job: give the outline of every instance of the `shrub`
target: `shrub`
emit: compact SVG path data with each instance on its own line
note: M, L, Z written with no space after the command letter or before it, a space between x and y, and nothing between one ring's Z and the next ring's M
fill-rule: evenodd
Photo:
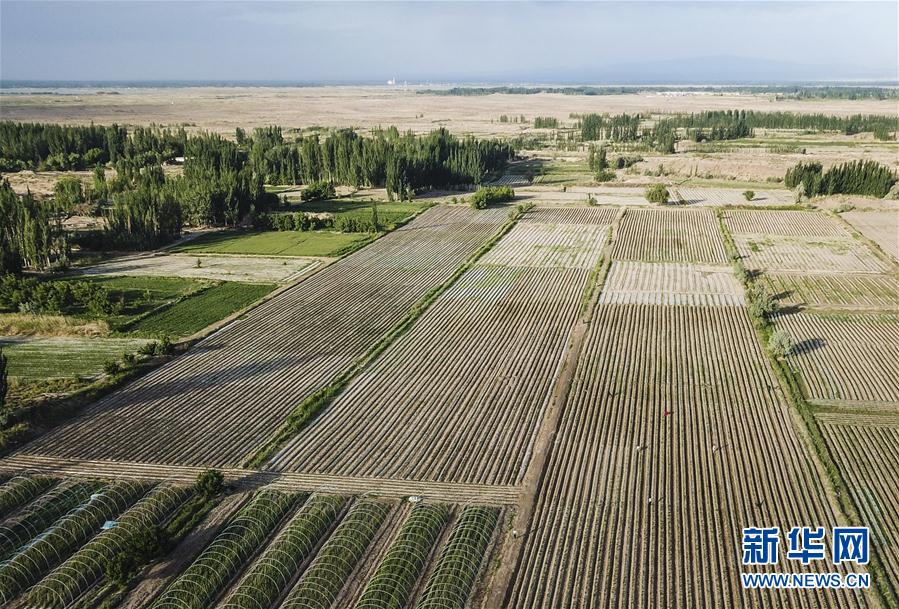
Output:
M634 165L639 162L643 161L643 158L639 156L619 156L616 160L616 169L626 169Z
M484 209L491 204L505 202L513 200L515 196L514 190L508 186L486 186L478 189L471 198L470 203L473 208L478 209Z
M743 192L743 194L744 198L748 201L752 201L754 199L755 195L754 191L750 190L747 190Z
M783 329L778 329L773 332L770 337L768 343L769 350L775 357L782 358L790 355L794 347L794 342L790 335Z
M596 172L595 178L596 182L606 182L615 180L617 176L614 171L606 169Z
M777 309L777 305L776 300L761 287L757 284L752 284L747 293L750 301L749 310L750 314L755 318L761 320L770 317Z
M40 281L34 278L21 278L11 274L5 274L0 279L0 310L34 313L65 313L75 309L83 309L95 316L100 316L120 313L124 306L123 300L113 298L109 290L102 286L88 281Z
M121 366L119 362L115 360L107 360L103 365L103 369L106 374L110 376L117 374L121 371Z
M666 204L669 199L669 192L663 184L654 184L645 189L644 195L646 199L649 203Z
M198 492L207 497L212 497L222 492L224 488L224 476L220 471L212 469L207 469L199 474L195 485Z
M305 188L303 190L301 194L301 200L305 202L333 198L336 196L336 191L334 185L327 181L318 181L310 184Z

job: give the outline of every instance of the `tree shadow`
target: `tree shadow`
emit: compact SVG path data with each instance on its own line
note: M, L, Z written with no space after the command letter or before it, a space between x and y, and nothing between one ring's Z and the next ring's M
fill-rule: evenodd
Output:
M809 338L798 342L794 345L792 350L793 354L805 354L827 346L826 340L822 338Z

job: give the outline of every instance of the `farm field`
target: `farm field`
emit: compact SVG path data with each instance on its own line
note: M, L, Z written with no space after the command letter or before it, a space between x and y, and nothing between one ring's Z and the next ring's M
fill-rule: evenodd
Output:
M189 352L91 406L81 418L49 434L25 448L25 452L83 459L107 459L220 466L237 464L268 439L292 410L370 350L429 291L440 285L506 221L506 209L476 211L466 208L435 208L365 248L333 264L267 302L192 348Z
M323 262L314 258L209 255L205 254L191 255L167 254L145 254L120 258L81 269L77 272L81 275L94 276L147 276L173 278L186 278L225 281L289 283L318 267Z
M852 238L806 239L795 237L762 237L735 235L734 239L737 249L747 268L755 270L798 273L882 273L890 271L890 265L879 258L864 244Z
M234 609L266 608L280 599L283 607L380 606L387 600L418 607L457 607L461 609L477 590L500 533L501 508L422 502L414 503L322 493L282 492L265 487L226 498L221 505L231 504L219 517L215 508L197 528L210 530L198 543L187 541L171 549L172 554L187 553L179 569L164 573L141 605L154 608L219 606ZM18 476L0 486L0 500L8 516L0 528L5 559L0 565L0 602L60 609L76 601L85 606L116 600L130 606L128 588L111 581L106 567L121 550L158 527L182 540L186 532L179 522L196 513L203 519L203 502L209 502L196 487L166 483L66 479ZM103 522L115 519L115 527L101 528Z
M169 307L137 320L128 327L128 332L139 335L155 335L190 336L242 309L246 308L272 291L276 287L271 284L256 284L233 282L226 282L214 285L187 299L178 302Z
M268 465L274 469L336 475L446 481L473 484L518 484L524 473L585 291L589 272L599 261L607 229L618 210L593 208L531 211L432 305L413 327L345 389L325 412L279 452ZM589 223L576 225L564 222L585 217ZM579 254L570 255L573 241ZM528 256L523 252L535 250L538 256ZM542 256L544 247L555 253ZM558 242L569 244L560 250Z
M785 273L884 273L892 270L891 265L880 258L863 243L857 240L835 219L814 211L738 211L728 210L723 213L725 224L733 234L734 242L748 269Z
M880 559L887 573L899 573L899 507L899 455L895 449L899 444L899 409L894 408L881 413L874 409L851 408L819 410L815 416L829 451L863 522L872 528L873 551ZM894 578L892 588L898 592L899 586Z
M853 211L842 213L841 217L847 221L864 235L878 244L884 252L899 263L899 208L886 211Z
M83 376L95 376L102 373L104 363L111 360L119 360L125 352L132 353L148 341L134 338L26 338L0 337L0 345L9 361L9 378L29 381L59 379Z
M617 208L538 208L527 213L505 237L485 254L479 263L508 266L585 269L591 269L596 266L599 253L605 243L608 229L618 212Z
M674 202L694 206L719 206L736 205L769 206L788 205L792 203L792 192L785 190L767 190L752 189L755 194L751 201L747 201L743 193L748 189L707 188L690 186L677 186L672 190L677 194L673 198Z
M327 214L336 220L343 219L357 219L365 221L370 221L372 217L372 210L376 205L379 223L387 228L423 210L427 206L419 201L399 202L392 202L380 200L369 200L352 196L320 201L301 202L290 194L286 197L291 211L300 211L312 214Z
M620 237L616 240L612 255L613 260L628 260L648 262L688 262L725 264L727 260L714 213L708 209L628 209L621 222Z
M745 304L743 289L734 276L731 268L727 266L701 265L674 263L653 263L614 261L611 266L599 299L599 304L659 304L724 305L739 306Z
M725 210L723 215L728 226L734 234L744 236L748 235L814 238L850 238L849 232L836 220L816 211L772 211L754 210L750 211L732 210Z
M173 247L171 252L186 254L229 254L294 257L329 257L338 256L343 252L357 247L372 237L364 233L346 233L323 231L267 231L263 232L243 231L223 231L203 235L184 244Z
M526 466L536 432L542 419L589 273L578 269L507 268L480 265L468 271L450 290L443 294L413 328L353 382L324 413L273 458L271 468L353 476L420 479L486 484L517 484Z
M760 522L790 523L810 519L827 527L840 519L824 496L818 473L758 343L747 313L741 306L703 307L642 305L601 305L595 311L540 488L536 492L535 510L504 606L527 608L587 606L600 607L825 607L865 607L868 602L861 593L841 590L796 595L791 592L746 592L731 574L740 555L741 528ZM782 558L777 571L797 569ZM703 570L688 569L685 565L701 560ZM808 569L833 570L831 565Z
M871 313L847 314L802 312L777 315L774 325L785 330L792 338L795 344L789 361L798 370L810 400L842 400L872 402L899 402L899 386L896 375L896 363L899 359L899 317L894 313Z
M899 232L896 87L889 83L762 86L662 86L625 94L627 86L585 93L523 84L515 96L479 85L408 85L404 71L388 86L136 86L13 83L0 89L0 118L48 125L0 124L0 199L16 226L3 234L4 304L0 345L10 364L10 389L0 409L0 608L39 609L899 609ZM834 566L829 555L808 565L786 557L791 526L871 526L873 564ZM745 590L740 573L810 573L870 574L872 589ZM780 527L779 561L768 567L743 566L743 527ZM474 193L483 184L515 188L511 201L476 211ZM267 32L273 44L289 40L255 19L240 30ZM68 289L54 281L87 281L110 290ZM670 191L665 205L646 200L656 184ZM302 202L303 192L331 192L334 198ZM234 25L215 12L212 35ZM155 54L183 56L175 45ZM798 197L798 175L811 195Z
M831 275L823 274L789 274L768 272L760 278L770 294L774 295L782 306L791 306L802 305L815 308L866 309L896 309L899 305L899 281L894 275L854 274Z

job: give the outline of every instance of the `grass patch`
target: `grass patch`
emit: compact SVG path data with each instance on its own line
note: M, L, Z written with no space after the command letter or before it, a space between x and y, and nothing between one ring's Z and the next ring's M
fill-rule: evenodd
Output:
M324 231L311 231L307 232L293 231L245 231L235 230L206 234L176 247L171 251L181 253L206 253L287 256L336 256L354 246L365 243L369 238L367 234L343 233Z
M207 280L173 277L135 276L73 276L65 279L80 281L85 281L103 286L109 290L111 299L123 302L124 307L120 315L108 316L105 320L113 331L123 330L143 316L150 314L155 310L209 287L213 282ZM73 307L65 311L68 315L87 316L88 312Z
M570 162L554 160L551 160L540 163L533 182L545 185L562 185L593 184L594 177L585 161L576 161Z
M1 338L0 343L8 360L10 378L31 380L76 378L82 376L92 376L102 372L104 362L111 360L119 360L125 352L133 353L147 341L133 338L55 338L17 339Z
M409 217L422 211L428 205L412 202L383 202L368 200L355 200L351 198L342 198L329 200L290 204L290 211L300 211L308 213L324 213L333 214L336 219L340 217L351 218L356 218L360 220L370 220L372 216L372 207L377 204L378 219L381 226L389 228Z
M236 282L226 282L212 286L196 295L183 299L168 307L144 317L128 327L129 333L154 336L189 336L226 317L250 305L269 293L277 286L273 284L252 284Z

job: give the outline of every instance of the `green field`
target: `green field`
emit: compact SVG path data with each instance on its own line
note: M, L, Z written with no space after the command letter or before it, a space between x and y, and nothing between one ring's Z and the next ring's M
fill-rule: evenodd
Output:
M363 220L370 220L372 216L372 207L377 203L378 220L381 225L389 228L424 209L427 205L411 202L388 202L374 201L367 199L355 199L351 197L332 200L296 203L290 206L290 211L301 211L309 213L329 213L334 215L335 219L341 217L351 217Z
M295 256L335 256L368 240L370 236L363 233L341 233L325 231L302 232L298 231L268 231L264 232L244 231L225 231L204 235L171 250L175 252L185 253L206 253Z
M121 360L124 352L133 353L147 341L133 338L34 338L22 339L0 338L0 345L8 359L10 377L28 380L56 379L98 374L102 371L104 362L111 360Z
M122 300L124 307L121 314L106 318L112 330L116 330L124 327L138 318L161 306L199 291L211 285L214 282L204 280L172 277L132 276L82 276L68 278L72 280L85 281L102 286L108 289L113 300ZM86 311L72 307L64 313L79 316L86 315Z
M272 284L251 284L235 282L225 282L211 287L196 295L178 302L169 307L140 319L128 328L128 332L145 335L189 336L247 306L260 299L276 287Z

